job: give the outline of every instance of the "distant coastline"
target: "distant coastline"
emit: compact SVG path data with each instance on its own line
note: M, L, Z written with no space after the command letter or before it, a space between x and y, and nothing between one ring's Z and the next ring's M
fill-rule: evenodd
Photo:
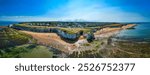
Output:
M9 24L18 24L18 23L30 23L30 22L19 22L19 21L0 21L0 26L8 26ZM122 24L150 24L150 22L100 22L100 23L122 23ZM73 22L73 21L33 21L33 22L39 22L40 23L40 22ZM95 23L99 23L99 22L95 22ZM75 22L75 21L74 21ZM84 22L84 21L83 21ZM92 23L92 22L91 22Z

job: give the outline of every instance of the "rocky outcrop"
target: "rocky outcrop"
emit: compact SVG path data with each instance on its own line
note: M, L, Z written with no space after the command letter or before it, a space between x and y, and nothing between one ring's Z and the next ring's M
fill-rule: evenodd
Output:
M57 30L57 34L64 39L71 41L77 41L79 39L80 35L79 33L71 34L70 34L66 32L61 30Z
M86 38L88 42L93 42L91 41L95 40L95 37L93 33L88 33L90 34L86 34Z

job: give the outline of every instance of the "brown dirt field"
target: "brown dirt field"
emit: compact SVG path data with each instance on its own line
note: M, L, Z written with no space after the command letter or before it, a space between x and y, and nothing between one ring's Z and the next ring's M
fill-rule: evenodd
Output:
M20 31L30 35L35 39L37 40L37 44L39 44L53 47L54 48L58 49L64 52L68 52L68 50L74 48L74 45L72 44L70 44L62 40L57 34L53 33L41 33L26 31Z

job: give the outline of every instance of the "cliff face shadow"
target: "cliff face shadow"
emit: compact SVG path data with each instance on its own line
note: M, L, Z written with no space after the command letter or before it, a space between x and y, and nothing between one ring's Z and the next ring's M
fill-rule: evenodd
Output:
M78 41L79 39L79 37L78 37L74 39L65 38L61 36L60 37L61 39L66 42L69 43L73 44L74 43ZM59 35L58 34L58 36L59 36Z
M77 42L78 41L80 36L82 35L78 33L71 34L66 32L67 31L57 30L56 34L59 36L60 36L61 39L68 43L72 43L70 44Z

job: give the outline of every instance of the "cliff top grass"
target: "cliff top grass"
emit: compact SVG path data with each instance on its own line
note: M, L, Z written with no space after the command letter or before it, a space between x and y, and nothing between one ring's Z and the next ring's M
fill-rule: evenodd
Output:
M3 28L0 32L0 48L4 48L12 46L20 45L25 44L31 42L35 42L35 40L33 40L31 36L18 31L19 30L17 30L10 28Z
M11 58L51 58L53 56L53 52L51 52L48 50L50 49L44 46L31 44L25 44L23 45L12 47L7 48L3 49L0 49L0 57Z
M92 29L88 28L60 28L60 30L65 31L70 34L74 34L79 32L82 31L85 33L91 32Z
M104 27L122 27L124 25L122 24L111 24L107 25L102 26Z

